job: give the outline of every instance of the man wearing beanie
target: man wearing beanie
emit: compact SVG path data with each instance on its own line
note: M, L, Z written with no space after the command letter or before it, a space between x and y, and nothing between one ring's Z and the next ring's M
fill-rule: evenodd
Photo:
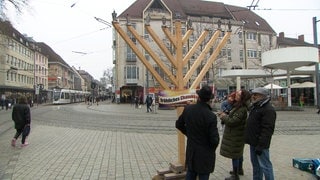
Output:
M272 136L274 131L276 118L276 114L275 110L271 104L268 90L264 88L260 87L259 88L253 89L251 99L252 105L247 122L245 133L245 142L250 145L250 155L253 171L253 180L262 180L264 175L265 180L274 180L273 167L270 158L269 150Z
M213 97L211 88L207 86L204 86L197 92L198 96L198 101L196 104L188 105L184 108L184 110L176 122L176 128L180 130L183 134L187 136L186 159L185 165L187 170L186 180L196 180L198 176L198 178L202 180L208 180L210 173L214 171L216 155L215 154L216 149L219 143L219 135L217 125L217 116L213 113L209 103Z

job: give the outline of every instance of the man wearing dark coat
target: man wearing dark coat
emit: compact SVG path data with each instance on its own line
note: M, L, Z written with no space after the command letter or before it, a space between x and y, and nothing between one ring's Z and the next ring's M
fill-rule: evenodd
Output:
M252 90L252 94L251 99L252 105L247 122L245 133L245 142L250 145L250 155L253 172L253 180L262 180L264 175L265 180L274 180L274 175L272 163L270 159L270 155L269 150L272 137L275 127L276 117L276 112L270 102L269 93L267 89L262 87L259 87Z
M176 122L176 128L180 130L183 134L187 136L186 159L185 165L187 170L186 180L196 180L197 177L202 180L206 180L209 179L210 174L214 171L216 155L215 152L220 140L217 125L217 117L212 111L210 105L210 99L212 99L212 91L210 87L204 86L197 92L198 96L198 103L186 106L184 110Z
M27 98L24 96L23 96L19 98L19 100L18 104L15 104L12 111L12 119L14 122L16 133L14 137L11 142L11 145L14 146L16 145L16 141L21 134L22 134L21 148L29 144L26 141L26 137L28 136L28 132L23 133L23 132L27 125L28 126L30 127L31 119L30 107L28 105Z

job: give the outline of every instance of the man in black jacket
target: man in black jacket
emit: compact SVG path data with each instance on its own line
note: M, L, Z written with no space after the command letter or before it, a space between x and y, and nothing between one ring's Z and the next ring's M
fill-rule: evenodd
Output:
M209 179L210 173L214 171L216 154L215 153L216 149L219 143L219 135L217 125L217 116L213 113L209 103L212 96L212 91L210 87L204 85L197 93L199 97L197 102L198 103L186 106L184 110L176 122L176 128L180 130L184 134L187 136L186 159L185 165L187 169L186 180L194 180L198 177L202 180Z
M248 119L245 134L245 142L250 145L250 155L253 171L253 180L262 180L264 175L266 180L274 180L273 166L270 159L269 150L272 136L274 131L276 118L276 114L275 110L271 104L269 94L267 89L260 87L252 90L251 102L252 100L252 105Z
M28 136L30 129L31 117L30 108L28 105L27 100L25 96L23 96L19 98L18 104L15 104L12 111L12 119L14 122L16 133L14 137L11 142L11 145L14 146L16 145L16 141L18 137L22 134L21 148L28 145L28 142L26 142L26 137ZM24 133L24 130L27 130L27 132L25 131Z

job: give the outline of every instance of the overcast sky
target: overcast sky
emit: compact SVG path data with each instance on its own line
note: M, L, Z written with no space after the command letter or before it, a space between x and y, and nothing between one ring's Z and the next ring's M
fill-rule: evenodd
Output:
M112 29L106 25L95 20L94 16L105 20L111 23L111 13L115 10L118 15L131 5L136 0L117 0L113 1L105 0L31 0L31 9L26 11L20 16L12 16L11 20L15 28L20 32L27 35L37 41L46 43L71 66L75 66L78 70L80 68L90 73L94 78L99 80L102 75L104 70L113 66L112 61ZM320 0L259 0L258 6L254 12L266 20L277 33L284 32L286 37L296 38L300 35L304 34L306 42L313 43L313 36L312 17L316 17L320 20ZM253 0L226 0L221 2L227 4L245 7L251 5ZM318 31L318 38L320 35L320 23L317 23ZM255 5L258 0L254 0Z

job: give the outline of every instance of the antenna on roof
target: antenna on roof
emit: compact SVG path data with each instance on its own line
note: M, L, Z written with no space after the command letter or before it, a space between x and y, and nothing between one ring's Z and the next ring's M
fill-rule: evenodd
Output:
M259 0L257 0L258 1L254 4L256 5L253 5L256 0L254 0L253 0L250 6L246 6L249 8L250 11L252 7L254 11L256 7L258 7Z

